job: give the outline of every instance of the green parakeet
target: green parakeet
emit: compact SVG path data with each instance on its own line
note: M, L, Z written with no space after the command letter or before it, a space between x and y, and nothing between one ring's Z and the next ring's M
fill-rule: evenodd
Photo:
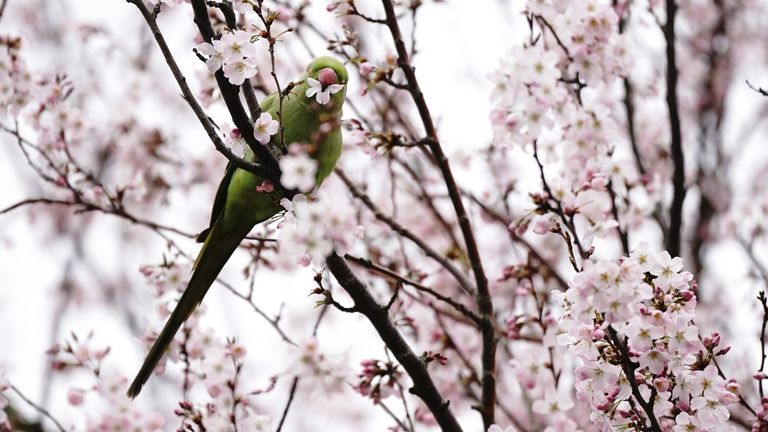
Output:
M272 193L257 192L257 187L262 185L265 179L229 164L217 191L213 206L210 226L198 236L198 240L204 242L195 263L189 283L164 327L155 341L127 393L130 398L137 396L182 325L201 301L230 257L253 227L259 223L267 220L283 210L279 203L282 196L277 186ZM299 143L309 144L309 155L318 162L315 188L332 172L342 150L342 139L339 124L348 78L348 74L343 64L332 57L319 57L310 63L297 85L283 98L282 107L284 144ZM262 100L261 109L277 121L279 108L279 96L275 93ZM276 133L268 144L274 154L282 154L280 133ZM245 159L257 161L252 152L247 149Z

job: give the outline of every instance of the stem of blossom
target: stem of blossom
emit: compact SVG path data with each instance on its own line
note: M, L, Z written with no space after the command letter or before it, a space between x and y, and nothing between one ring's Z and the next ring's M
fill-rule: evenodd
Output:
M8 0L3 0L2 3L1 5L0 3L0 20L3 16L8 2Z
M410 428L388 407L382 402L377 403L382 409L403 431L408 432L413 432L413 428L411 426Z
M685 169L680 118L678 105L677 90L678 73L676 60L675 33L675 18L677 10L676 0L666 0L666 12L667 18L663 29L666 42L666 53L667 65L666 100L669 113L671 136L671 155L674 167L673 176L673 186L674 192L670 212L670 223L666 243L666 247L671 256L679 256L681 252L680 240L681 236L683 203L686 194L685 181Z
M357 311L365 315L374 327L385 344L412 379L413 385L409 392L421 398L432 413L443 432L462 432L463 430L449 408L449 401L443 400L427 370L426 364L414 353L393 324L384 308L372 296L366 287L354 274L344 259L333 253L326 258L326 265L341 286L348 293L355 303Z
M277 113L279 125L279 139L281 151L285 151L287 147L284 136L283 107L284 95L276 73L275 60L275 53L274 49L276 42L276 37L272 37L271 28L272 21L263 16L262 2L258 2L260 3L254 7L254 11L264 25L264 30L269 45L268 50L270 55L271 71L271 75L275 83L276 89L278 96L278 108ZM287 31L293 31L290 27Z
M405 228L392 218L384 214L373 202L369 197L357 188L341 169L337 168L334 172L343 181L354 197L361 201L374 215L377 219L385 223L394 231L400 235L410 240L424 252L428 256L444 267L447 271L453 275L461 287L465 291L471 295L475 294L472 284L458 268L446 258L433 249L428 243Z
M259 164L248 161L235 155L222 141L218 135L210 119L195 98L173 56L157 24L155 17L145 6L143 0L126 0L138 8L151 31L171 71L181 90L183 96L203 127L217 150L221 153L234 165L239 168L255 174L260 174L264 168ZM254 140L252 136L252 125L248 134L236 121L237 126L244 133L247 143L249 139ZM222 73L220 70L217 74L217 78Z
M533 139L533 143L534 157L538 167L540 176L544 190L547 194L548 198L552 200L555 204L556 213L560 218L564 224L572 234L573 240L577 247L581 260L585 259L587 256L579 237L572 217L567 217L562 207L560 200L555 197L546 179L543 165L539 157L537 140ZM572 256L572 264L576 272L581 272ZM570 245L570 236L564 236Z
M278 161L268 148L257 142L253 134L253 125L244 109L239 96L239 87L231 84L220 69L214 74L222 96L235 126L239 129L243 138L260 162L263 175L275 185L280 185L281 172ZM194 20L205 42L211 43L215 35L208 14L208 9L204 0L191 0L192 7L194 12ZM285 191L288 197L295 195L296 191ZM135 3L141 0L129 0Z
M14 391L17 395L21 399L30 406L36 411L45 417L53 423L60 432L65 432L65 429L58 420L51 415L49 411L34 402L25 396L18 388L13 385L10 385L10 389Z
M483 367L482 387L483 421L486 430L495 423L496 387L495 373L496 367L496 339L493 323L494 317L493 304L488 288L488 283L469 217L465 209L459 190L452 173L448 160L440 144L430 112L416 78L415 69L410 63L408 53L400 31L392 0L382 0L386 18L386 24L392 36L398 56L398 63L404 74L408 87L408 91L417 107L427 136L430 140L428 144L442 174L463 235L469 260L475 277L477 293L476 302L483 319L481 326L483 335L482 361Z

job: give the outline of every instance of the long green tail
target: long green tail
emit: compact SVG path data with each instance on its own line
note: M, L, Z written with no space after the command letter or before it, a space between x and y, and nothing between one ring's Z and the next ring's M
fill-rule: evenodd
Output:
M182 325L202 300L229 258L234 252L253 226L246 226L235 229L225 234L220 234L219 222L217 222L209 234L198 256L193 273L187 287L167 322L148 353L142 366L128 390L127 394L130 398L134 398L138 395Z

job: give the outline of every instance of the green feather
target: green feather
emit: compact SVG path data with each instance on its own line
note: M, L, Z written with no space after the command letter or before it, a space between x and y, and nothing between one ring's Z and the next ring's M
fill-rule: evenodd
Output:
M181 327L201 301L232 254L254 226L269 219L284 209L278 204L282 197L278 190L269 194L256 192L256 187L264 182L263 178L228 164L225 174L218 188L212 210L210 226L197 237L204 243L196 260L191 278L177 305L148 353L141 368L127 392L130 398L137 396ZM342 139L339 123L348 79L347 71L339 61L330 57L319 57L309 64L299 82L282 101L283 136L286 145L295 142L311 144L310 155L318 161L317 186L331 173L341 153ZM308 87L307 77L317 78L318 72L325 68L332 68L336 74L339 82L346 87L332 96L328 104L321 105L305 96ZM277 120L280 107L278 94L273 94L261 101L261 109ZM334 126L329 133L319 134L320 124L328 122ZM269 144L273 149L280 149L280 134L276 134ZM246 159L257 161L252 152L246 151Z

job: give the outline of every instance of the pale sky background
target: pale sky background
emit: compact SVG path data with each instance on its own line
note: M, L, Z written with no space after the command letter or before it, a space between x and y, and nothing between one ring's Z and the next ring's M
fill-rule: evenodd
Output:
M415 60L416 72L439 129L444 147L456 155L484 145L491 139L489 93L492 86L486 75L497 66L499 58L528 30L518 13L524 1L456 0L438 4L427 2L420 11L417 32L419 54ZM50 301L71 250L67 243L46 245L37 233L40 228L22 211L0 217L0 367L5 366L7 377L32 400L41 401L47 360L44 354L51 340L50 319L57 305ZM266 386L266 376L285 370L287 360L296 356L278 339L274 331L242 302L223 289L213 288L204 300L209 312L205 323L222 335L237 332L249 352L248 366L264 382L254 386ZM110 344L109 365L132 377L144 355L136 337L128 332L124 318L92 299L84 299L82 306L70 305L60 330L59 341L70 330L82 335L96 329L95 345ZM122 0L50 0L39 10L41 19L54 21L66 15L80 21L98 23L114 34L125 34L127 50L135 48L137 32L149 33L135 7ZM139 265L158 263L165 248L159 237L146 234L147 246L140 251L122 250L120 242L103 242L96 233L102 233L107 238L126 222L107 216L96 216L92 222L100 227L86 240L85 252L105 276L119 269L135 270L135 278L124 283L134 284L134 291L140 291ZM323 394L297 400L285 431L340 431L382 430L391 423L367 400L358 397L342 398L348 411L358 411L367 422L345 430L332 423L338 401ZM275 313L285 301L284 323L292 336L309 335L307 323L291 319L313 308L313 299L306 297L312 283L309 269L294 275L260 270L256 286L280 288L264 291L258 303L268 313ZM381 358L381 346L368 323L362 318L332 311L321 329L321 348L329 355L356 359L352 364L375 353ZM12 139L0 133L0 209L23 198L40 195ZM148 104L137 108L183 142L191 142L188 152L211 152L211 145L188 110L183 113ZM148 219L167 222L192 233L203 227L212 198L210 191L199 189L192 200L172 200L166 213L145 215ZM192 55L187 55L192 28L173 11L161 18L161 26L188 78L200 64ZM734 248L724 248L722 253L709 256L716 262L727 262L731 279L742 281L748 265ZM57 378L49 403L53 414L67 423L66 382ZM31 43L24 56L33 69L68 72L69 60L57 65L44 55L34 55ZM13 11L22 0L11 0L0 27L0 34L28 34ZM282 389L264 398L264 411L280 413L288 383L286 379ZM156 376L136 403L151 405L153 394L167 390ZM163 69L166 75L156 77L152 87L179 93L168 69ZM225 281L240 281L238 271L245 261L240 255L223 272ZM480 430L479 416L473 413L471 418L461 419L468 431ZM747 304L757 291L754 285L742 296L731 299L733 303ZM321 21L331 22L332 16L323 10L325 2L318 2L315 12ZM373 15L382 15L378 1L360 2ZM455 163L460 183L471 186L472 179ZM119 74L105 64L105 76L120 85ZM764 133L752 135L755 146L764 144ZM163 61L153 42L152 62ZM476 14L482 25L467 23L469 14ZM76 87L91 77L73 75ZM196 253L198 247L182 240L190 253ZM343 331L343 337L326 337L335 329ZM380 40L390 44L389 35L380 30ZM107 116L110 109L127 109L131 106L105 107ZM97 280L87 293L98 292ZM746 90L736 93L747 99L750 95ZM62 34L62 44L74 42ZM44 212L51 208L39 207L35 211ZM360 89L352 85L350 95ZM88 382L82 375L73 379ZM169 427L178 424L172 418Z

